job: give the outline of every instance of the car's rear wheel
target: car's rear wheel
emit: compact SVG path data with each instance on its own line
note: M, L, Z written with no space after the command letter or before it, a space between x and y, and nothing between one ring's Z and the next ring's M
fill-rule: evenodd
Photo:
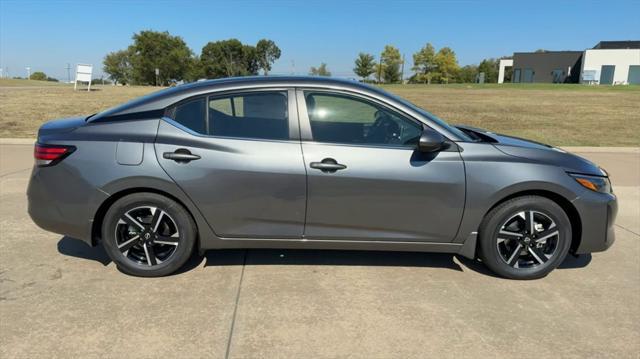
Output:
M509 200L497 206L488 213L482 223L479 231L480 245L480 257L489 268L501 276L514 279L534 279L543 277L563 262L569 250L571 243L571 223L565 211L556 203L548 198L537 196L524 196Z
M135 193L119 199L108 210L103 221L102 236L104 246L109 256L123 272L133 275L151 277L167 275L172 273L184 265L192 253L196 236L196 226L189 213L180 204L169 198L153 193Z

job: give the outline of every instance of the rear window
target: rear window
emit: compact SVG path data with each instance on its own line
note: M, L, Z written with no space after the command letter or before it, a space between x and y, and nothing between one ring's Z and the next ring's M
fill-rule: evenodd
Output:
M288 129L287 96L285 92L263 92L257 93L242 94L219 97L209 99L208 114L208 120L209 134L215 136L249 138L283 140L289 138Z
M200 134L223 137L281 140L289 139L287 96L286 92L276 91L268 92L257 92L232 94L220 96L203 97L179 104L171 112L172 119L184 126Z

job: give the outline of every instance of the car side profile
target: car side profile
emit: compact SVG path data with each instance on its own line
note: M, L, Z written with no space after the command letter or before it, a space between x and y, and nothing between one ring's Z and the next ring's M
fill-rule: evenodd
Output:
M285 248L443 252L480 260L498 275L515 279L541 278L562 263L568 253L579 254L604 251L615 241L613 226L618 207L607 173L591 162L555 147L464 126L452 126L405 100L380 89L353 81L304 77L246 77L197 82L166 89L94 115L46 122L39 130L34 154L35 162L28 189L29 215L43 229L83 240L91 246L101 243L122 272L140 276L163 276L177 271L195 251L224 248Z

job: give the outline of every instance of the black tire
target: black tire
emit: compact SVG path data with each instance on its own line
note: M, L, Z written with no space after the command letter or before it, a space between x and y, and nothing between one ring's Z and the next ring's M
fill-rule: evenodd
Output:
M571 245L572 232L570 220L564 210L556 203L548 198L537 196L522 196L504 202L492 209L484 218L479 229L479 255L486 266L499 275L507 278L524 280L544 277L563 262ZM525 227L534 228L533 233ZM529 215L534 220L527 221ZM538 232L537 228L543 228ZM548 227L544 228L546 222Z
M132 275L147 277L156 277L168 275L182 267L192 254L197 234L196 226L191 216L183 206L171 199L155 193L143 193L131 194L119 199L111 205L104 217L102 229L102 243L108 255L122 272Z

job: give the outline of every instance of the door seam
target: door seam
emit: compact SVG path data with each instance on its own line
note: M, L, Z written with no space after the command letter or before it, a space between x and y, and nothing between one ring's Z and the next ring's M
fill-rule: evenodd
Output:
M308 170L306 164L306 160L302 141L302 137L300 109L300 105L298 101L298 93L299 89L296 87L294 89L296 105L296 109L298 125L298 129L299 133L298 140L301 152L302 158L302 162L305 173L305 207L304 218L303 229L301 237L306 238L307 221L308 213L309 191L309 177Z

